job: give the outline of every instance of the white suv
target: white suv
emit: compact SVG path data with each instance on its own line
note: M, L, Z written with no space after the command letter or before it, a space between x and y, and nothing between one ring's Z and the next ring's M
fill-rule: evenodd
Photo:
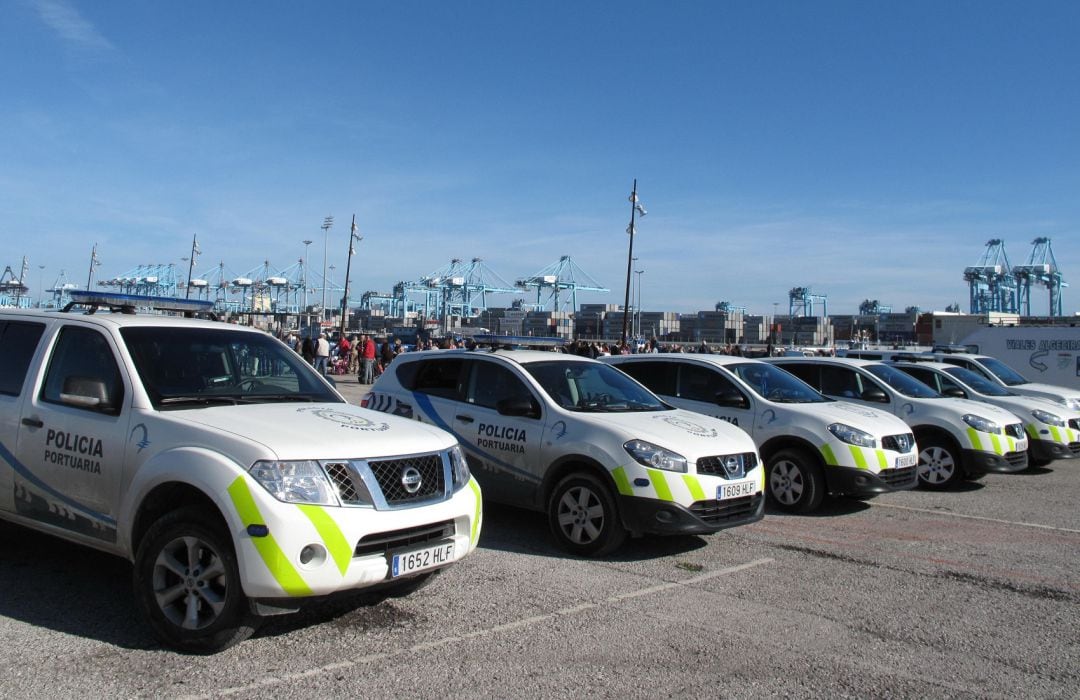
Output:
M340 591L379 587L402 595L475 549L481 522L481 495L455 439L441 430L351 406L297 354L266 333L229 324L149 314L0 311L0 518L131 559L137 602L157 634L168 644L192 652L216 652L251 634L258 616L295 611L306 600ZM117 306L131 312L147 298L87 294L78 298L92 308ZM180 300L157 304L176 310L198 309L199 303Z
M1046 399L1073 411L1080 411L1080 391L1071 388L1030 381L1007 365L994 357L963 353L934 353L929 356L941 362L967 368L983 376L989 380L1018 394Z
M767 492L778 507L795 512L809 512L819 505L825 493L863 497L915 487L918 455L911 430L903 421L889 413L828 398L791 374L759 360L722 355L696 354L641 354L606 357L601 360L616 366L673 405L731 422L751 434L767 466Z
M918 471L920 483L929 488L943 488L954 484L963 478L976 479L988 472L1014 472L1026 469L1028 442L1021 420L1010 412L992 405L942 396L924 384L884 363L865 360L815 357L811 358L772 358L767 361L794 374L827 396L889 411L906 422L913 431L920 453Z
M600 362L578 356L534 350L439 350L400 354L375 383L364 404L375 409L432 423L453 433L462 444L486 498L547 513L552 533L561 546L577 555L598 556L615 549L628 534L707 533L761 519L763 512L763 471L753 442L744 432L723 421L672 408L624 374Z

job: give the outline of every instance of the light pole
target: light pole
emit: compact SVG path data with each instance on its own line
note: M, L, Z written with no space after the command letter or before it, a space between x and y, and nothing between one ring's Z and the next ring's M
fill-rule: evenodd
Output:
M86 291L90 291L95 266L100 266L101 262L96 253L97 243L93 245L89 269L88 278L86 287Z
M305 245L305 254L301 261L301 282L303 289L303 311L306 321L305 326L310 325L310 316L308 313L308 288L307 271L309 246L314 241L306 239L301 242Z
M197 257L201 252L197 244L197 235L193 234L193 238L190 257L189 260L189 268L187 278L187 283L185 293L185 298L190 298L191 280L193 268Z
M633 259L633 242L635 231L635 215L639 213L644 217L647 213L643 206L639 203L636 188L636 177L633 182L633 188L629 200L631 204L631 219L627 232L629 236L629 249L628 253L624 307L621 341L625 345L627 341L627 329L629 318L631 276Z
M326 293L327 253L328 230L333 226L334 220L333 216L326 216L321 227L324 231L324 259L322 285L322 293L320 313L320 322L326 320Z
M635 337L640 336L642 324L641 309L641 293L642 275L645 270L635 270L635 274L637 275L636 287L637 299L635 304L636 316L636 326Z
M633 284L631 284L630 295L631 306L626 311L631 312L630 331L630 336L635 336L636 332L635 328L637 304L637 298L635 294L635 289ZM632 267L636 268L638 259L636 256L631 259Z
M37 305L39 309L42 307L43 278L43 270L45 269L45 265L38 264L39 274L38 297L38 303Z
M351 270L351 260L354 253L354 247L352 243L361 241L363 237L358 234L358 229L355 220L355 214L353 214L349 240L347 264L344 288L344 292L342 300L342 314L340 328L341 335L344 336L346 331L348 295Z

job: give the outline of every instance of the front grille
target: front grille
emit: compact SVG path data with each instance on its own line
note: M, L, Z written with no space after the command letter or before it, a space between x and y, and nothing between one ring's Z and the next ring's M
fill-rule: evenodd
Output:
M454 528L453 521L445 521L437 523L381 533L372 533L361 538L354 551L354 556L362 556L374 554L385 554L391 551L423 543L450 538L454 535Z
M1028 457L1026 452L1009 452L1002 456L1010 465L1018 467L1026 467L1028 463Z
M748 472L757 466L757 457L754 452L740 454L711 456L700 458L697 462L697 473L716 476L723 478L740 478ZM736 458L741 466L741 472L729 473L725 468L725 462L732 457Z
M1075 457L1080 457L1080 442L1073 442L1068 444L1068 448L1072 453Z
M720 501L716 500L698 501L691 505L689 510L702 520L711 525L717 525L745 518L756 513L764 496L763 492L758 494Z
M917 477L916 466L903 468L891 469L881 471L878 476L884 483L892 487L898 487L905 486L915 481Z
M1004 425L1004 430L1005 434L1016 439L1020 439L1026 436L1022 423L1019 423Z
M445 489L444 473L442 461L439 455L422 455L410 457L367 462L388 504L392 505L424 500L444 494ZM419 486L415 492L410 492L406 485L406 474L413 468L419 473L420 481Z
M909 433L908 434L892 435L886 436L882 438L882 449L895 451L901 453L907 453L915 443L913 434Z
M360 488L356 487L359 480L354 481L352 471L347 463L331 463L325 465L325 471L337 490L340 498L344 504L353 505L363 502L360 496L362 485L360 481Z

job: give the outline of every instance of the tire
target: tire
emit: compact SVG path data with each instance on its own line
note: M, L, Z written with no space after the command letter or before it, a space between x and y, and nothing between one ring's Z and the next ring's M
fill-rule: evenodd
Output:
M141 610L155 632L166 645L187 652L206 654L221 651L249 637L255 631L257 618L251 611L241 587L238 567L233 545L217 514L201 508L185 507L166 514L154 523L143 538L136 553L133 576L135 594Z
M767 488L768 494L773 503L783 510L794 513L807 513L819 508L825 494L825 482L822 470L817 460L806 451L798 449L785 449L777 452L767 461Z
M586 557L599 557L614 551L625 541L627 533L620 520L616 503L609 488L594 476L584 473L575 473L561 480L555 487L548 502L548 515L551 531L560 546L575 555Z
M959 483L964 477L959 450L951 439L938 435L933 434L915 438L920 450L917 468L919 486L931 490L942 490L950 488Z

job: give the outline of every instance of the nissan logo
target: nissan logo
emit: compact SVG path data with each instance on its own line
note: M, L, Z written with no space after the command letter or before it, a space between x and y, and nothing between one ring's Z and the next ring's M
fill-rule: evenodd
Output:
M410 494L415 494L420 490L422 483L422 474L415 468L410 466L402 470L401 483L406 492Z
M724 459L724 467L726 472L730 478L734 478L741 477L743 472L743 465L741 457L733 454Z

